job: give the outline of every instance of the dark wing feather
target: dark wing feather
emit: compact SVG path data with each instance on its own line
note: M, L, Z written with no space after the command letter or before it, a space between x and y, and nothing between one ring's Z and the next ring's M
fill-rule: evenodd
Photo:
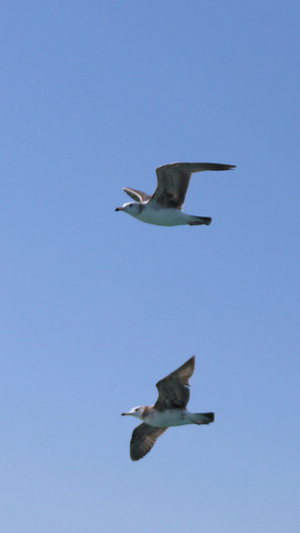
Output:
M123 189L131 198L137 202L148 201L151 197L152 196L144 192L125 187Z
M145 456L151 449L155 443L158 437L164 433L167 428L160 428L149 425L145 423L142 423L134 429L131 440L130 445L130 456L133 461L139 460Z
M159 396L154 406L158 411L162 411L166 409L185 408L189 400L190 395L189 386L189 378L193 375L195 364L195 356L194 356L176 370L160 381L156 384L159 394Z
M157 187L150 201L168 207L181 208L184 202L190 179L192 173L208 170L213 170L217 171L224 170L229 170L236 167L233 165L210 163L173 163L156 168L157 178Z

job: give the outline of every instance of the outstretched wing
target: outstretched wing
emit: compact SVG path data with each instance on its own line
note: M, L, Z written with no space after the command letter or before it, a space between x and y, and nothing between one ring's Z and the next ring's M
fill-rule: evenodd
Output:
M157 187L150 201L166 207L181 208L184 202L190 179L192 173L209 170L219 171L222 170L229 170L236 167L232 165L214 163L173 163L156 168L157 180Z
M133 461L139 460L145 456L151 449L155 443L158 437L164 433L167 428L160 428L149 425L145 423L142 423L134 429L131 440L130 445L130 456Z
M123 189L131 198L137 202L140 202L149 200L151 197L152 196L148 194L141 191L125 187Z
M159 394L158 398L154 406L158 411L162 411L166 409L185 408L189 400L190 395L189 386L189 378L193 375L195 364L195 356L194 356L176 370L160 381L156 384Z

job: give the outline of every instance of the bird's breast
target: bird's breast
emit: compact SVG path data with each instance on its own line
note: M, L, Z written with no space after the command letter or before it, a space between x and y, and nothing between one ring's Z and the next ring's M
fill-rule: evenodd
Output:
M181 225L186 223L185 216L179 209L175 208L169 208L154 206L150 205L145 205L141 211L135 217L144 222L156 225L167 226Z

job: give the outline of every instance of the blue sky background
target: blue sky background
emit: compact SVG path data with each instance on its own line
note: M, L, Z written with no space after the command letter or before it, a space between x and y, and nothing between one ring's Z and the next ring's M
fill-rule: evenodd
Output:
M299 194L299 55L299 3L294 1L164 1L8 1L1 2L1 169L0 211L1 215L1 357L0 380L1 530L10 533L46 533L186 531L212 533L295 532L299 530ZM156 401L156 382L195 354L197 358L189 407L195 411L215 411L216 422L206 427L171 428L161 437L149 455L135 464L129 459L129 443L136 419L119 417L124 410ZM155 167L175 161L208 161L238 165L234 172L196 174L191 181L184 210L213 218L211 226L166 228L147 225L113 209L127 201L123 185L153 193L156 184Z

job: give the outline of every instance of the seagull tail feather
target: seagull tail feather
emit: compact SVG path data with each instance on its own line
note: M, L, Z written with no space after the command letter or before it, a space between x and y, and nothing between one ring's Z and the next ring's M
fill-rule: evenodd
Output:
M207 413L193 413L192 418L192 422L199 425L204 424L208 424L214 422L214 418L215 416L213 412L209 412Z
M212 220L210 217L203 217L190 215L188 223L190 226L199 225L210 225L210 224Z

